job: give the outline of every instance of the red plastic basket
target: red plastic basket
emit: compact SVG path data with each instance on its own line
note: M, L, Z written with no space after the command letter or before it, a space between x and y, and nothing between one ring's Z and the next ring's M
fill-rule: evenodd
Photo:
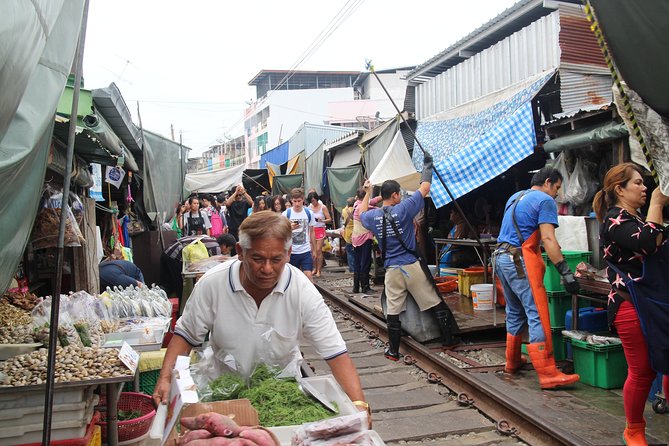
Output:
M141 416L137 418L118 422L118 442L129 441L140 437L148 432L156 413L152 397L141 393L129 392L124 392L120 394L117 406L118 410L129 411L137 410L141 412ZM101 420L106 420L107 411L106 404L106 396L101 394L99 409L102 415ZM98 423L101 427L103 444L107 442L107 421L99 421Z

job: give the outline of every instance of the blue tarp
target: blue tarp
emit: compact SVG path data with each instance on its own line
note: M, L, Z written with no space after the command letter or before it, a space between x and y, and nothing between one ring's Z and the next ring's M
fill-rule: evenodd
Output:
M416 133L423 146L431 153L435 161L435 167L456 199L475 189L501 174L517 163L533 153L536 142L535 129L531 101L551 77L552 73L535 82L508 99L500 102L478 113L448 120L427 122L419 121ZM430 193L436 208L442 207L452 201L435 172ZM423 154L419 149L413 151L412 159L417 170L422 170Z
M259 168L266 168L266 163L268 162L280 165L288 161L289 149L289 141L287 141L265 153L261 155L259 163Z

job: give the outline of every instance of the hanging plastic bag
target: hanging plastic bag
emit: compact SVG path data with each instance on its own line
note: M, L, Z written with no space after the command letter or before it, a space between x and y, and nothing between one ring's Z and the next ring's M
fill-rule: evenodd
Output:
M570 175L566 165L564 152L561 152L555 160L553 166L556 169L560 172L563 178L562 186L558 192L556 199L555 197L556 202L561 204L570 202L567 192L570 182Z
M31 239L33 249L39 249L57 247L60 224L60 220L63 194L61 190L56 190L47 185L44 190L33 228ZM63 216L66 220L64 242L64 246L79 247L85 242L81 231L70 206L66 205L67 206ZM81 204L77 197L76 203Z
M568 198L570 203L575 206L579 206L584 203L587 198L588 192L588 180L581 159L577 158L574 169L569 178L565 193Z

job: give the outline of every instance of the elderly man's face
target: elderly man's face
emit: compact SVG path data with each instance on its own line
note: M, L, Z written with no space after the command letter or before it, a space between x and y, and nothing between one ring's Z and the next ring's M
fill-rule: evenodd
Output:
M285 264L290 260L290 250L285 250L285 242L282 240L263 238L252 241L250 249L243 249L238 243L237 247L238 257L242 264L242 284L249 294L253 291L261 291L269 293L276 285L283 271Z

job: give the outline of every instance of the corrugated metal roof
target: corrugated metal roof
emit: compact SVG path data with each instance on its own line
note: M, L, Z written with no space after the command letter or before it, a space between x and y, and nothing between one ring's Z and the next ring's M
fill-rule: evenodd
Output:
M583 64L607 68L607 66L600 48L582 9L573 5L559 5L560 17L560 22L559 43L561 51L561 62L566 63Z
M466 53L477 53L503 40L521 29L526 27L540 18L553 12L557 6L558 2L550 2L548 6L544 0L522 0L517 3L424 63L419 65L407 75L407 80L417 83L424 82L467 59ZM571 0L576 4L576 0Z
M577 73L561 67L559 71L560 83L560 100L563 113L568 114L583 109L587 109L593 106L603 106L612 103L612 81L610 75L590 74Z

